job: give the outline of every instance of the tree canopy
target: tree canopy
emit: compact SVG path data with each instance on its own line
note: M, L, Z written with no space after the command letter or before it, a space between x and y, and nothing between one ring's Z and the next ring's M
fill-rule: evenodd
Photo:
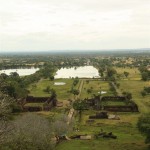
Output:
M139 119L137 124L139 131L145 135L146 135L146 140L145 141L146 143L150 143L150 114L146 114L142 115Z

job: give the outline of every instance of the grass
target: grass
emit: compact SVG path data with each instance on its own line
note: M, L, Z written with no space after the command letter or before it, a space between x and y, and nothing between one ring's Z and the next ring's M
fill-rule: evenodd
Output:
M131 150L129 149L136 150L146 150L147 146L144 142L144 137L141 135L136 127L137 118L138 118L140 114L138 113L117 113L117 115L119 115L121 119L119 120L98 119L93 123L91 124L86 123L86 120L88 120L89 115L93 115L97 112L95 111L92 110L88 111L84 111L82 114L82 120L79 126L79 132L74 132L74 134L86 134L93 135L96 133L100 132L101 129L106 132L111 132L118 137L116 138L118 139L105 139L101 138L84 141L85 140L72 140L63 142L59 144L56 148L56 150L74 150L78 149L83 150L100 150L98 149L105 150Z
M122 101L102 101L102 105L105 106L109 105L110 106L126 106L126 103Z
M36 86L30 85L29 89L30 91L30 95L37 97L48 96L50 96L50 94L43 91L47 86L50 86L50 88L53 88L56 92L58 100L63 100L61 101L71 99L73 98L73 94L72 94L69 92L71 89L73 81L73 79L56 79L53 81L51 81L47 79L42 79L44 80L40 80L37 84L36 82ZM54 82L64 82L67 84L63 85L54 85ZM76 84L76 88L78 88L79 84L79 82L77 86Z
M135 80L128 82L130 81L121 80L123 81L119 81L120 85L120 89L123 93L123 91L127 91L131 93L132 93L133 100L135 101L139 108L140 112L145 113L150 112L150 95L148 95L144 97L142 97L141 92L143 90L144 86L150 86L150 81L144 82L146 81L140 81L142 80L136 81Z
M57 79L53 81L48 80L44 79L46 80L40 80L38 83L30 85L29 87L30 93L30 95L37 97L48 96L51 94L44 92L44 89L48 86L49 86L55 90L57 94L58 100L64 100L73 99L74 97L75 96L68 91L71 90L72 85L73 81L72 79ZM92 95L95 94L97 95L100 90L102 91L106 91L107 93L102 95L113 95L111 91L109 91L109 83L106 81L93 80L89 80L89 83L86 82L86 80L83 80L83 86L81 92L80 98L82 99L86 98L90 98L94 96ZM67 84L58 86L54 85L54 82L64 82ZM92 87L92 92L88 94L87 91L87 89L91 89ZM77 84L75 88L78 89L81 81L81 79L78 84Z
M108 93L102 95L105 95L103 96L108 95L113 95L111 91L109 91L109 87L110 89L109 84L107 81L102 81L96 80L98 81L94 80L89 80L89 82L86 81L88 80L84 80L84 82L82 90L81 97L79 98L83 99L85 98L89 98L93 97L93 94L96 94L97 96L98 92L102 91L106 91ZM88 95L87 91L88 89L92 89L92 93L89 93Z
M120 76L121 74L122 79L127 80L140 80L141 78L140 72L139 72L138 68L131 68L127 67L123 68L119 67L114 67L114 68L117 72ZM124 75L124 71L128 72L129 74L130 75L126 78Z
M43 107L43 104L45 103L26 103L25 106L40 107L44 108Z
M142 143L136 145L131 143L124 143L117 140L107 139L101 139L103 138L95 140L90 141L78 140L73 140L61 143L61 145L58 145L56 148L56 150L78 150L76 149L85 150L100 150L98 149L105 150L132 150L130 149L135 150L146 150L145 146L143 146L143 142L139 141L140 142ZM137 139L136 143L138 141ZM133 143L135 143L134 140Z
M128 142L121 142L120 140L106 139L100 139L89 141L79 140L75 140L67 141L62 143L56 147L56 150L78 150L76 149L85 150L132 150L130 149L135 150L146 150L146 146L145 145L142 141L138 139L133 141L134 142L130 142L131 138L127 137L128 138L129 138Z
M100 119L96 119L94 124L96 125L98 123L106 125L118 125L118 124L123 122L125 123L132 124L132 126L136 127L137 122L138 118L140 115L140 113L131 113L117 112L113 113L115 112L110 112L107 114L114 114L119 116L120 118L120 120L116 120ZM91 110L87 111L84 111L82 114L82 124L85 125L87 120L88 120L90 115L94 115L98 112L97 111Z

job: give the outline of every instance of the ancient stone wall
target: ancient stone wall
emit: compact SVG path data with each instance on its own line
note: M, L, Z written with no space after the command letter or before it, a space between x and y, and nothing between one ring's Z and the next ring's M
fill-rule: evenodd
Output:
M38 106L24 106L23 109L24 112L29 112L27 111L32 112L42 111L42 107Z
M86 100L86 104L90 107L93 107L93 109L102 110L110 111L115 112L138 112L138 106L132 101L128 102L126 98L127 97L121 96L108 96L98 97L97 95L97 97L90 99L84 99ZM110 106L108 102L108 105L105 106L105 104L103 107L102 102L106 101L104 102L109 101L113 102L117 101L121 101L125 103L125 105L124 106L120 105L115 105L111 106L113 105Z
M115 112L138 112L138 108L135 106L105 106L104 105L103 110Z
M21 104L23 109L23 111L28 111L32 112L41 111L48 111L52 109L52 108L56 106L57 100L57 99L49 97L39 97L27 96L27 98L23 100L22 100ZM26 103L43 103L43 106L25 106Z
M105 96L101 98L101 101L126 101L126 97L122 96Z
M49 98L50 97L39 97L27 96L26 101L26 103L42 103L46 102Z

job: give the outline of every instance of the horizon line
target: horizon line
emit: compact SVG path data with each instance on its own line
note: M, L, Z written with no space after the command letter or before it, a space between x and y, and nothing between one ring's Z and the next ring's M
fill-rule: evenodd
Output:
M106 52L111 51L111 52L114 51L118 51L133 50L131 51L140 50L149 51L150 49L150 48L119 48L121 49L117 48L119 49L77 49L71 50L73 49L68 49L60 50L62 49L58 50L60 49L56 50L18 50L14 51L8 50L4 51L0 51L0 53L17 53L15 52L24 53L30 53L45 52L86 52L84 51L88 52L86 51L90 52L94 51L99 52L103 52L108 51Z

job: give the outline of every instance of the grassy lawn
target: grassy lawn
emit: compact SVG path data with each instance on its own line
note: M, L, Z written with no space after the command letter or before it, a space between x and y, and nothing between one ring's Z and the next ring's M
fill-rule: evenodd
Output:
M43 96L47 96L51 95L43 91L47 86L50 86L50 88L53 88L56 92L58 99L59 100L66 100L71 99L73 98L73 94L72 94L68 91L71 89L73 81L72 79L57 79L53 81L47 80L45 79L40 81L35 85L37 86L30 85L29 89L30 91L30 95L37 97L40 96L38 97ZM54 85L55 82L63 82L67 84L64 85ZM78 88L79 84L79 82L77 86L76 84L76 88Z
M43 96L47 96L51 95L43 91L47 86L49 86L55 90L57 94L58 100L64 100L73 99L74 97L75 96L68 91L71 89L73 81L72 79L57 79L53 81L48 80L44 79L46 80L42 80L35 84L29 85L30 95L37 97ZM109 91L109 87L110 89L108 82L104 81L89 80L88 84L85 79L84 81L83 79L83 86L81 92L80 98L82 99L86 98L90 98L94 96L92 95L95 94L97 95L100 90L102 91L106 91L108 93L102 95L108 95L113 95L111 91ZM67 84L63 85L54 85L54 82L64 82ZM92 89L92 92L88 94L87 91L88 89ZM75 88L78 89L81 81L80 81Z
M144 97L142 97L141 92L143 90L144 86L150 86L150 81L147 81L147 82L139 80L140 81L129 81L131 82L123 80L118 82L120 82L120 90L123 91L127 91L132 93L133 99L136 102L139 107L140 112L147 113L145 112L150 112L150 95L148 95Z
M121 77L125 80L140 80L141 78L141 76L139 70L136 68L131 68L127 67L123 68L118 67L114 67L115 70L116 68L117 73L121 75ZM130 75L126 78L124 75L124 71L128 72L129 74Z
M92 135L96 133L100 132L101 129L106 132L111 132L118 137L116 138L118 139L105 139L101 138L89 140L72 140L63 142L59 144L56 148L56 150L74 150L78 149L83 150L100 150L98 149L105 150L146 150L147 146L144 142L144 137L139 133L137 128L136 127L137 118L138 118L140 114L138 113L117 113L118 116L119 114L120 120L97 119L96 119L94 123L90 124L86 123L88 119L89 115L94 115L95 111L90 110L92 111L84 111L82 114L82 120L79 126L79 132L74 132L74 134L87 134Z
M108 82L104 81L99 81L91 80L90 79L88 83L87 80L85 80L83 86L81 96L80 98L82 99L86 98L90 98L94 96L92 95L95 94L97 95L99 91L105 91L108 93L102 95L105 95L103 96L108 95L113 95L112 92L109 91L109 87L110 89ZM92 92L88 94L87 91L88 89L92 89Z
M54 120L58 120L56 119L63 115L66 114L67 116L68 112L65 108L54 108L50 111L43 111L35 112L35 113L44 117L48 119L50 122Z
M95 123L95 125L99 123L103 125L103 124L106 125L117 125L124 122L126 126L126 123L130 124L135 127L136 127L137 122L138 118L140 115L140 113L134 113L130 112L132 113L117 112L108 112L108 116L110 114L114 114L119 116L120 118L120 120L116 120L102 119L95 119L94 125ZM87 111L83 111L82 114L82 125L85 125L87 120L88 120L90 115L94 115L98 112L93 110L89 110Z
M110 106L115 106L113 105L118 106L126 106L126 103L122 101L102 101L102 105L105 106L109 105Z
M135 136L136 138L136 140L132 140L132 142L131 143L131 138L128 137L130 136L126 137L127 138L129 139L125 141L124 139L117 140L109 139L101 139L103 138L99 139L90 141L78 140L74 140L63 142L56 147L56 150L78 150L76 149L83 150L148 150L145 145L144 142Z
M25 106L29 106L38 107L38 106L43 108L43 104L45 103L26 103Z

